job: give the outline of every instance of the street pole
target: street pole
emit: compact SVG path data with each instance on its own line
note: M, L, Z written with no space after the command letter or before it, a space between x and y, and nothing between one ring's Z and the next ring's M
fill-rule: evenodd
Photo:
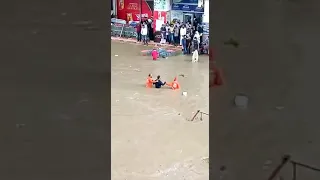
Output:
M140 0L140 20L139 18L141 24L142 20L142 0Z

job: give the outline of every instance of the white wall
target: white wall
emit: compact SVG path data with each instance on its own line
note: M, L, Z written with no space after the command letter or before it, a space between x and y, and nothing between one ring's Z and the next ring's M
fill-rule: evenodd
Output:
M114 15L117 15L117 0L112 0L113 4L113 9Z
M204 7L203 22L205 23L209 23L209 0L205 0L204 3Z

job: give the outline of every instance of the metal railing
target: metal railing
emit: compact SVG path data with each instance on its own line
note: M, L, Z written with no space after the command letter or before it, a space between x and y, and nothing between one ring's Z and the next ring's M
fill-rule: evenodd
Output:
M201 111L199 110L197 110L197 111L194 115L189 121L194 121L198 116L199 114L200 116L200 121L204 120L203 119L203 115L205 115L209 116L209 114Z
M118 24L114 24L112 25L111 26L111 36L117 37L132 38L136 38L137 36L136 29L134 27L126 25L121 24L117 25Z

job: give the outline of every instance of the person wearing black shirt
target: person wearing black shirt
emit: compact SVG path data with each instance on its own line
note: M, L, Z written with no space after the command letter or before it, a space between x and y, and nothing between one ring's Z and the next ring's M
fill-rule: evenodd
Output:
M196 37L194 37L192 41L193 48L192 46L194 52L195 49L196 50L200 49L199 48L199 44L198 41Z
M160 88L166 84L166 82L162 82L160 79L160 75L158 75L157 78L153 84L154 84L155 88Z
M199 31L200 37L200 44L202 44L203 40L202 36L203 38L202 33L203 35L203 26L199 24L197 28L198 33Z
M191 54L191 48L192 40L189 32L186 37L186 42L187 50L187 54Z
M166 41L165 42L166 38L166 25L165 27L164 23L160 29L161 33L161 39L160 43L165 43Z

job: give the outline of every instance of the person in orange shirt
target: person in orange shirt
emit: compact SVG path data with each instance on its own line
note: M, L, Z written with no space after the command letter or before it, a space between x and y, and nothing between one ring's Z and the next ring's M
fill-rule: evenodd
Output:
M152 78L152 74L149 74L146 80L146 87L148 88L152 88L153 86L154 80Z
M173 81L174 82L168 83L165 84L172 88L172 90L175 90L180 89L180 85L178 81L177 82L177 77L175 77Z

